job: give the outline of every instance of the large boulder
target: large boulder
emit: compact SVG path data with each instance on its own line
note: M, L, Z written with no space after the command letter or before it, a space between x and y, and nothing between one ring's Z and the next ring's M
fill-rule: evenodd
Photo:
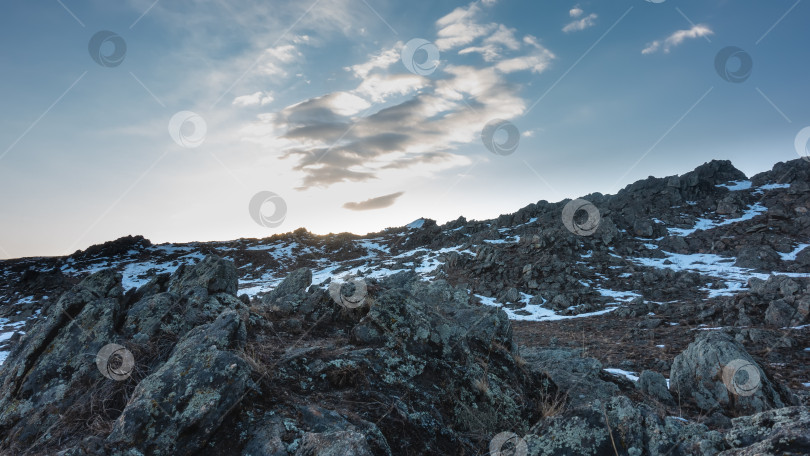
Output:
M235 295L238 288L238 275L232 261L222 259L214 255L208 255L200 262L193 266L181 265L174 273L169 283L169 291L177 293L184 289L187 289L199 286L205 289L209 294L224 293Z
M639 376L636 386L639 390L660 402L669 405L675 404L673 398L669 390L665 379L663 375L657 372L648 370L644 370Z
M273 290L262 298L262 305L266 311L277 313L281 315L288 315L298 311L300 306L307 300L307 290L312 283L312 273L310 269L306 268L299 268L291 273Z
M580 351L556 348L531 348L521 347L520 354L530 369L546 374L566 394L568 402L573 406L580 406L592 402L596 399L608 400L619 392L619 387L607 379L611 378L603 371L601 363L597 359L583 357Z
M695 341L688 346L686 350L675 358L670 371L670 390L678 395L681 401L690 401L703 412L714 412L718 411L735 416L760 412L774 408L784 407L785 403L761 367L747 352L744 347L727 333L720 331L705 331L698 335Z

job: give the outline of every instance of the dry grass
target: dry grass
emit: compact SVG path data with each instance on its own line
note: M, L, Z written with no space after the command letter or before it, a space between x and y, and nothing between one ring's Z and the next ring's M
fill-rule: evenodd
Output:
M557 390L553 393L548 391L548 387L544 387L541 393L541 399L538 405L538 411L543 419L563 414L567 409L568 392Z
M485 377L483 378L477 379L473 381L473 387L478 391L483 394L487 394L489 391L489 385L488 381Z

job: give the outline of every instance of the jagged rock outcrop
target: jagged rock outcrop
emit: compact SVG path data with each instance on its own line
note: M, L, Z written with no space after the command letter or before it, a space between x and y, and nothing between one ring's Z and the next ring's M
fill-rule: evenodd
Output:
M525 369L512 340L511 324L502 309L475 304L468 292L441 281L425 282L411 272L368 283L373 305L345 309L321 288L311 288L311 271L298 270L281 283L265 302L250 308L236 297L234 263L212 256L169 275L158 275L135 292L122 293L119 274L107 270L91 275L59 300L46 318L33 328L2 368L1 450L24 454L59 450L62 455L194 454L205 447L243 449L246 454L374 454L433 453L481 448L502 424L525 431L542 416L543 402L559 396L556 386L544 373ZM116 377L99 371L97 351L112 341L132 356L131 370ZM121 374L125 362L111 372ZM310 334L303 342L299 333Z
M236 310L226 310L220 314L214 322L199 326L188 332L177 345L168 360L156 371L139 382L121 415L115 422L112 431L106 440L112 448L136 448L142 452L150 454L193 454L202 448L230 411L243 397L250 382L249 377L251 370L246 361L234 353L244 348L246 338L245 321L246 315L240 316Z
M247 308L236 297L236 272L232 262L209 256L195 266L182 268L170 277L156 277L136 292L123 295L120 274L107 270L91 275L61 297L50 309L48 315L25 335L0 371L0 429L6 437L0 445L0 450L18 453L45 451L77 433L75 421L92 420L112 428L108 442L101 444L96 435L82 445L102 449L100 454L107 454L110 443L156 454L187 454L204 444L206 433L214 430L246 386L248 369L244 361L232 352L245 341L244 321L248 315ZM97 357L103 347L114 342L132 354L135 365L114 380L103 375ZM123 407L123 412L114 423L112 417L98 410L116 406ZM137 387L126 404L126 386L137 380ZM180 340L169 357L165 348Z
M788 407L759 413L754 415L736 418L732 420L733 427L724 436L725 442L729 449L719 454L722 456L740 455L745 456L770 455L799 455L810 454L810 407Z
M716 431L711 431L702 424L687 423L672 417L661 418L654 410L643 404L636 404L625 396L617 396L605 401L597 400L585 407L573 410L539 422L525 438L530 456L608 455L613 454L638 456L643 455L661 456L668 455L696 455L713 454L724 448L721 434Z

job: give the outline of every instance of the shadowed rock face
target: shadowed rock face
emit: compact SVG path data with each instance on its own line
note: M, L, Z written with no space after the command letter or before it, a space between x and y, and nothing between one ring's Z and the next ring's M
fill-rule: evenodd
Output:
M245 361L233 352L245 346L247 309L234 295L236 289L235 268L232 262L208 256L196 266L180 269L167 283L156 279L134 294L123 295L118 274L108 270L91 275L59 299L45 318L25 336L0 371L0 427L5 437L0 447L20 454L26 450L39 451L70 435L74 420L94 416L93 406L125 406L107 439L110 443L152 453L189 454L200 448L244 392L250 371ZM103 376L96 364L96 354L109 343L118 343L135 353L137 370L127 373L121 383ZM155 352L157 342L180 339L169 356ZM120 394L138 380L127 404L120 403ZM142 369L152 372L144 378Z
M233 263L210 255L198 264L178 269L172 276L157 276L135 292L123 295L118 274L106 270L90 276L61 298L22 341L0 372L2 399L0 452L21 454L61 450L62 455L109 454L195 454L212 446L224 453L321 455L403 454L404 449L425 455L460 448L470 453L481 446L489 431L505 424L524 431L540 417L540 404L546 394L556 393L556 386L544 374L520 367L509 320L501 309L472 303L469 294L442 281L424 282L413 274L399 274L369 285L368 303L355 309L342 308L322 289L310 289L311 271L299 270L289 276L266 301L252 310L235 297L235 269ZM132 354L134 367L116 380L103 375L95 354L113 342Z

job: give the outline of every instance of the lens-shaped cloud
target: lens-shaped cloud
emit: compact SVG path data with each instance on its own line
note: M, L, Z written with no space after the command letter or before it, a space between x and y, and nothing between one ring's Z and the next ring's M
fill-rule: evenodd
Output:
M113 32L104 30L98 32L92 36L88 44L88 50L92 59L99 65L110 68L119 66L124 60L126 54L127 48L125 40L120 36ZM113 47L110 53L104 54L103 48L105 44L109 44Z
M437 69L440 62L440 53L437 47L431 42L427 40L419 38L414 38L406 43L401 52L401 59L405 67L412 73L423 76L431 75ZM417 53L422 50L425 55L425 59L419 62Z
M169 122L168 127L169 134L176 143L182 147L187 148L195 148L201 145L204 141L207 134L207 125L204 119L199 115L190 111L180 111L173 115ZM193 131L190 133L183 131L184 127L189 124L193 127Z
M582 199L577 199L571 201L564 206L562 213L562 222L569 231L574 234L584 236L589 236L596 232L601 220L601 216L599 210L591 203ZM581 222L577 220L576 214L580 211L585 211L587 215L587 219Z
M499 433L490 441L489 448L489 455L494 456L528 456L528 446L525 440L514 433L509 431Z
M795 139L794 144L795 149L797 153L800 157L806 161L810 161L810 127L805 127L798 133Z
M519 145L520 133L518 129L515 125L508 121L500 119L494 119L486 124L481 133L482 142L489 151L497 155L509 155L515 152ZM496 137L499 131L506 133L506 138L499 142Z
M362 306L367 295L367 286L364 279L350 275L339 280L335 278L331 281L327 291L335 302L341 306L352 309ZM345 296L342 292L342 287L351 282L354 286L354 290L350 296Z
M276 193L268 191L260 191L252 197L249 203L249 214L254 221L261 226L271 228L279 227L285 220L287 211L287 206L285 200ZM272 214L268 216L261 210L268 204L274 205L274 210Z
M131 374L134 368L134 357L132 353L123 346L116 344L107 344L99 350L96 356L96 365L102 375L109 379L120 381L127 379ZM118 359L113 362L114 357Z
M749 53L738 47L732 46L721 49L717 54L715 60L715 68L720 77L729 82L736 83L740 83L744 82L750 77L753 67L753 61ZM733 69L733 61L737 61L739 66L735 69Z
M740 359L735 359L724 366L722 373L723 382L728 390L733 394L739 396L750 396L756 393L761 385L761 379L758 368L752 363L748 361Z

